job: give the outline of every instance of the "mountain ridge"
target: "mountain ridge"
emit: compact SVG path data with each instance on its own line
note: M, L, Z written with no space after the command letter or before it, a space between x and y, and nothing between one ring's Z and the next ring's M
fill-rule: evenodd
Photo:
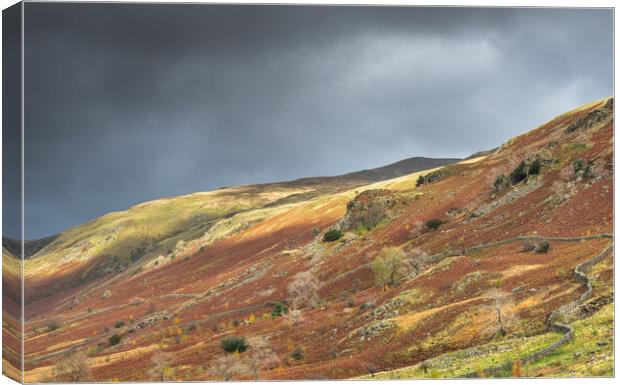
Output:
M126 211L132 208L161 200L184 196L189 196L211 191L224 190L232 188L259 186L284 185L342 183L351 183L352 185L364 183L369 183L389 179L422 170L436 167L463 160L459 158L441 158L419 157L411 157L383 166L331 176L325 176L305 177L284 181L258 183L230 186L225 186L212 190L201 192L197 192L175 196L167 196L150 200L132 205L128 209L112 211L93 219L94 220L113 213ZM26 240L25 245L25 253L27 258L35 254L41 249L58 237L62 232L41 238ZM3 236L3 245L14 255L19 255L20 242L15 239ZM72 227L81 226L79 224Z

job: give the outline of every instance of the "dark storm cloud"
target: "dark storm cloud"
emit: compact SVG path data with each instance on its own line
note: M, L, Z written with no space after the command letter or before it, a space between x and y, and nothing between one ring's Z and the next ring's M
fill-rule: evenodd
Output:
M570 108L612 94L612 11L606 10L489 9L166 5L58 4L27 3L26 7L26 229L29 239L53 233L111 211L157 197L208 190L224 185L274 181L314 175L329 175L378 166L412 156L453 157L492 147Z
M2 113L2 141L3 145L2 158L2 223L4 229L9 229L14 237L20 236L21 230L21 141L21 12L21 4L16 4L3 11L2 42L3 57L2 66L2 74L3 78L2 87L3 104Z

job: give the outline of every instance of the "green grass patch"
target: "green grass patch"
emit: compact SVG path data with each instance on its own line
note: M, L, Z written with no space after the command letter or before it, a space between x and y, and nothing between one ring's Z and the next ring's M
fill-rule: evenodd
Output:
M553 377L613 376L613 361L614 357L613 346L613 335L614 329L613 304L607 304L591 317L573 323L572 325L575 330L575 339L560 348L545 358L523 367L523 374L536 375L541 374Z
M613 376L613 304L608 304L591 317L572 323L575 330L575 339L559 348L546 357L531 364L523 365L521 372L523 376L568 377L599 376ZM563 336L559 333L551 332L535 336L506 339L475 347L441 355L409 367L376 374L375 379L447 378L460 377L504 364L511 361L515 361L539 350L557 341ZM512 375L508 372L499 374L498 377Z
M491 343L451 353L444 354L413 366L392 371L376 374L374 378L381 379L440 378L463 377L470 373L496 366L508 361L512 361L538 350L560 339L562 334L556 333L548 333L542 335L525 338L514 338Z

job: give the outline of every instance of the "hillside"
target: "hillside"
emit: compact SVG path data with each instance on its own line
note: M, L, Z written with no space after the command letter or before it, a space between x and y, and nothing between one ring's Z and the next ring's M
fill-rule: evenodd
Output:
M37 276L36 280L27 285L26 301L79 285L109 273L122 271L133 265L147 263L151 258L168 259L173 258L185 242L194 241L204 247L214 240L287 209L286 204L305 201L320 196L348 190L367 184L454 162L459 159L437 159L416 157L379 168L330 177L308 178L287 182L224 188L215 191L162 199L141 204L124 211L109 214L54 236L26 242L25 247L25 257L34 259L28 265L26 276ZM19 242L3 237L3 244L14 254L19 254ZM53 277L49 282L45 277Z
M20 342L21 326L19 321L21 314L21 289L20 282L21 268L19 259L3 246L2 251L2 291L3 295L2 302L2 345L3 373L11 378L15 379L19 379L20 358L21 340Z
M26 381L33 382L62 378L53 367L70 352L82 353L92 379L99 381L160 379L179 380L248 379L393 378L497 376L611 376L613 370L613 251L610 247L613 231L613 98L609 98L569 111L481 156L446 165L409 161L339 179L309 178L290 182L234 187L149 202L105 216L62 233L25 262L26 297ZM247 367L257 355L257 341L244 353L229 356L219 347L223 337L261 337L269 353L253 371ZM387 275L380 258L396 258L398 268Z

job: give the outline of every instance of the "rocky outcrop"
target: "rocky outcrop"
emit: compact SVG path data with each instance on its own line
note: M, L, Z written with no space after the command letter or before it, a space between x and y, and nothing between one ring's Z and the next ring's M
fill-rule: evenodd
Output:
M578 130L586 130L591 128L609 117L613 115L613 98L610 98L603 107L594 110L588 113L584 116L576 121L570 124L566 129L566 133L571 133Z
M340 231L346 231L353 230L362 227L369 230L377 226L383 220L390 217L396 207L403 202L403 198L396 193L392 191L384 189L365 190L347 204L347 211L343 219L340 224Z
M469 219L464 223L468 223L473 221L480 217L484 216L498 208L514 202L524 197L543 186L542 178L538 177L529 178L525 183L518 186L499 198L492 201L477 208L470 214Z
M168 313L169 312L163 311L155 313L154 313L145 317L137 322L135 326L135 329L143 329L153 325L163 320L167 320L171 318L170 317Z
M371 340L392 330L398 328L397 322L392 320L379 320L354 330L341 340L338 342L342 343L348 340L350 341L356 339L360 341Z

